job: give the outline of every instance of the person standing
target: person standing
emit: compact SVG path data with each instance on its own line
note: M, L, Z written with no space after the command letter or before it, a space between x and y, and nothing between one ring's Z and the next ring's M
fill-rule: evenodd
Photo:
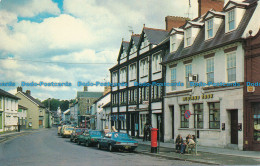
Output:
M147 141L148 130L149 128L147 123L144 125L143 134L144 132L143 141Z

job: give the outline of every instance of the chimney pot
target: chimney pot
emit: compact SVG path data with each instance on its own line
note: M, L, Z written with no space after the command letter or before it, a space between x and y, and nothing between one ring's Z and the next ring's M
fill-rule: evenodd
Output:
M20 86L18 87L17 88L17 92L20 92L18 91L22 92L22 87Z
M31 95L31 91L30 90L26 90L26 94L29 95Z

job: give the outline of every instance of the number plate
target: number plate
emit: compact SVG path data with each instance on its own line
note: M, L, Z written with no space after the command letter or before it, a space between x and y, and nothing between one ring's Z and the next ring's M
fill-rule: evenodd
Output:
M131 146L125 146L125 149L129 149Z

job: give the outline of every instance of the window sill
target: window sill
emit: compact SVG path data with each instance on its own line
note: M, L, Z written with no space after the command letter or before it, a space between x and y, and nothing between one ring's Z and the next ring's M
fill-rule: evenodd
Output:
M136 79L131 79L130 82L136 81Z
M204 131L211 131L220 132L223 130L219 129L205 129L197 128L197 130ZM178 128L178 130L195 130L195 128Z
M154 75L160 73L161 73L161 71L157 71L152 74Z
M149 76L147 75L143 76L139 78L145 78Z

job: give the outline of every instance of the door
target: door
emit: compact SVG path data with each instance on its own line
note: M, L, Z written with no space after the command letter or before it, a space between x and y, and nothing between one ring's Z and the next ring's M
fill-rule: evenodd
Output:
M41 120L39 120L39 127L42 127L43 123L43 121Z
M171 122L172 128L172 139L174 139L174 106L171 106L170 109L171 109L172 117L172 124Z
M130 119L131 117L131 136L135 136L135 127L134 114L131 114Z
M160 141L164 141L161 139L163 138L162 135L163 135L162 128L162 118L161 114L157 114L157 126L158 132L157 137L158 141L160 136Z
M238 144L238 110L231 110L231 144Z

